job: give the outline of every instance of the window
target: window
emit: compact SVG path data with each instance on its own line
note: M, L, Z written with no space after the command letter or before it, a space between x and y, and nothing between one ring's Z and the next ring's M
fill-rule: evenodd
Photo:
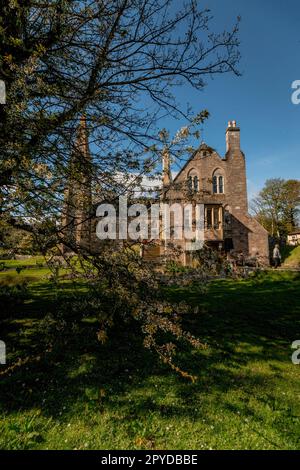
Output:
M220 212L218 207L215 207L213 210L213 217L214 215L213 219L214 223L213 224L213 228L217 230L219 229L220 221Z
M218 180L217 176L214 176L213 179L213 192L214 194L218 193Z
M219 184L219 193L222 194L224 193L224 181L223 176L219 176L218 180Z
M194 176L194 185L193 187L194 191L198 192L199 190L199 181L198 176Z
M198 192L199 190L199 178L197 173L194 169L190 171L188 177L188 188L190 192Z
M221 173L221 169L220 171L219 169L214 172L212 180L213 192L213 194L224 194L224 178L222 174Z
M206 206L205 209L205 228L208 229L218 230L221 228L222 224L222 219L223 215L222 214L222 210L221 206Z
M206 228L208 228L208 229L212 227L212 210L211 208L207 208L206 217Z

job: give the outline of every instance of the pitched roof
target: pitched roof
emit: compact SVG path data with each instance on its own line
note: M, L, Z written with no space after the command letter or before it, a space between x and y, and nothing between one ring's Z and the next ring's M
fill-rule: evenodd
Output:
M204 151L208 151L209 153L210 154L216 151L215 150L215 149L209 146L204 142L202 142L198 149L195 150L190 157L185 163L174 179L173 182L174 183L182 172L187 166L194 158L197 154L199 152Z

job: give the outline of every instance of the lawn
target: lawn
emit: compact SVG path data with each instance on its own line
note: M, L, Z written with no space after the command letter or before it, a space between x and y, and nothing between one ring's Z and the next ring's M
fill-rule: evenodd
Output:
M41 282L41 280L46 279L52 273L48 267L43 256L33 256L33 257L17 260L14 259L10 260L0 260L0 286L4 284L9 285L20 284L28 282Z
M13 295L20 295L13 291L5 299L7 309L2 315L0 337L7 342L8 365L19 357L35 359L23 363L8 375L0 376L0 448L9 449L300 449L300 367L291 363L291 343L300 337L300 277L298 273L270 272L248 280L218 280L210 282L207 293L203 294L199 288L165 288L164 297L177 301L184 300L199 308L200 313L185 319L185 326L208 344L207 350L196 351L183 347L176 361L186 370L199 376L194 384L172 372L148 351L142 350L139 329L120 324L112 330L108 342L101 346L96 338L93 312L86 311L79 328L73 321L74 313L62 305L77 292L86 296L84 286L66 281L59 289L44 277L29 283L29 292L22 293L24 299L17 302ZM56 343L54 334L52 350L47 352L47 330L51 324L58 333L65 321L74 329L71 341L62 338Z
M290 248L285 259L284 260L284 266L294 268L300 268L300 246L296 246L298 247L288 247Z

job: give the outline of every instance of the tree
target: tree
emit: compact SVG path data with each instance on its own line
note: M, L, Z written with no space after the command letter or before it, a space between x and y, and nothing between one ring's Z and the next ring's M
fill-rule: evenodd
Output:
M283 218L282 222L286 233L287 233L293 230L297 227L299 223L300 203L300 180L286 180L283 186Z
M238 23L232 30L218 34L211 30L211 15L209 10L199 8L196 0L181 2L173 0L76 0L0 0L0 78L6 82L7 104L0 109L0 142L1 148L0 181L1 215L7 224L32 232L46 250L45 239L57 236L57 243L62 241L62 234L59 226L53 227L53 219L59 219L62 211L65 185L70 176L81 188L88 183L82 177L82 166L86 169L80 148L75 145L76 131L80 118L84 114L91 144L91 153L88 167L93 183L94 195L99 203L110 194L115 196L135 186L144 173L154 173L161 156L160 122L166 113L185 118L189 124L195 113L176 102L176 87L185 83L199 90L205 89L205 78L224 73L238 73L237 67L239 59ZM171 342L160 346L155 338L162 332L170 332L178 339L183 338L196 345L196 340L180 328L180 314L160 300L159 283L155 284L155 272L141 263L140 258L130 251L119 251L109 246L99 255L91 257L88 251L79 253L80 270L77 263L72 266L72 273L86 279L92 289L99 288L94 298L99 316L99 339L105 336L103 329L108 328L115 322L117 317L139 319L145 338L145 345L156 350L162 359L172 365L171 358L175 348ZM70 159L73 154L83 165L70 165ZM200 115L199 123L208 116L205 111ZM71 244L70 248L77 252L77 245Z
M32 254L34 253L34 246L33 235L27 231L25 231L11 227L10 225L5 224L5 222L1 220L0 223L0 241L1 255L6 255L12 256L19 253L23 255Z
M300 181L296 180L286 180L279 178L267 180L264 187L257 197L251 202L252 209L258 221L267 229L271 236L280 238L296 227L298 222L300 198Z
M0 24L0 78L5 79L8 103L0 108L0 141L2 152L0 170L1 212L36 217L61 211L63 187L68 171L68 159L73 149L75 129L80 115L85 112L92 144L93 174L102 186L116 186L113 174L134 171L141 173L153 168L159 157L154 145L158 142L158 122L165 112L190 119L191 112L178 104L174 96L175 87L185 82L200 90L205 86L204 77L230 72L237 73L238 53L237 25L232 31L218 34L209 31L211 16L209 10L200 10L194 0L190 0L182 6L172 0L125 0L107 1L91 0L87 2L66 0L26 0L12 1L0 0L1 11ZM16 225L16 217L11 221Z

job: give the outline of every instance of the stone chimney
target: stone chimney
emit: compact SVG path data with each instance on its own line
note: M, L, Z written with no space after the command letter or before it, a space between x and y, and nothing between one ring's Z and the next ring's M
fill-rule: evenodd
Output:
M82 115L75 135L74 147L72 152L67 170L64 203L62 218L62 232L67 244L61 247L63 254L76 248L90 249L91 239L91 224L92 202L92 161L89 146L88 129L85 115Z
M162 177L163 187L169 186L170 185L172 181L170 165L170 157L169 150L165 147L162 153L162 162L163 170Z
M226 153L231 150L235 151L235 150L239 151L240 149L240 129L241 128L237 127L236 121L230 121L229 120L228 125L226 132Z
M83 158L87 160L90 160L90 154L88 136L88 132L86 119L86 115L84 113L80 118L79 127L78 125L76 137L75 146L76 151L80 153Z

